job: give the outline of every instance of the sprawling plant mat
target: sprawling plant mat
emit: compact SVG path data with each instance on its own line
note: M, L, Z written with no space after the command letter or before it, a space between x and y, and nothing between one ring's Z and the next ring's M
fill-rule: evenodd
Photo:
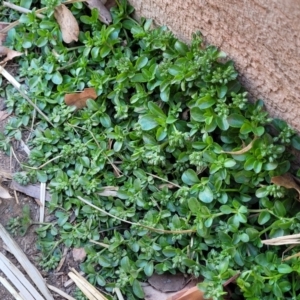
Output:
M30 134L28 144L31 150L28 161L15 179L24 184L34 181L47 182L53 196L48 208L56 215L55 222L37 228L38 246L43 255L41 265L48 270L55 268L60 260L62 245L86 249L87 257L81 266L89 281L112 295L107 298L116 299L113 289L118 287L126 299L143 299L144 295L140 283L155 273L181 273L194 277L204 277L199 286L211 299L223 299L229 291L231 299L297 299L300 292L300 262L296 255L282 262L282 255L292 256L300 250L296 246L284 254L285 246L264 246L261 240L298 233L300 228L300 219L296 177L296 170L290 171L293 160L290 148L300 149L300 140L286 123L277 119L272 120L264 110L262 100L249 103L247 93L239 83L233 62L226 60L226 55L215 47L204 45L200 34L194 34L190 45L183 44L165 27L153 28L150 20L143 20L139 24L129 16L134 10L124 1L117 1L117 5L111 9L113 22L109 25L98 21L98 10L90 10L82 3L75 3L68 6L79 23L79 40L69 44L63 42L61 31L53 13L58 1L27 1L32 7L48 6L43 19L39 19L34 12L21 15L8 13L8 8L1 11L2 18L10 22L20 18L20 24L9 31L5 46L25 54L14 59L20 64L16 78L36 106L31 105L16 88L10 85L2 86L0 95L5 96L8 111L14 113L7 126L0 147L8 152L10 140L22 138L22 130Z

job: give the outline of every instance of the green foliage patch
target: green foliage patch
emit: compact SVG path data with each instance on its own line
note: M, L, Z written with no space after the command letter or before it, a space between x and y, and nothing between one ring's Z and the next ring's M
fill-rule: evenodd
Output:
M215 47L204 45L200 34L194 34L191 44L187 45L176 39L166 27L152 28L151 21L143 19L140 25L130 17L133 9L123 0L112 9L113 23L108 26L98 22L96 9L91 12L81 3L74 3L70 8L80 24L79 42L69 47L62 42L61 33L50 8L45 19L38 19L34 12L20 16L20 25L8 33L7 46L27 54L17 59L20 66L18 79L28 91L28 95L53 123L53 127L10 85L2 86L1 93L5 97L8 111L15 113L7 125L0 147L9 152L8 141L22 138L21 130L29 130L31 153L23 172L15 177L22 183L33 181L47 182L53 196L48 209L57 216L54 223L41 226L36 230L39 236L38 247L44 254L59 253L58 248L61 243L69 247L85 247L87 258L81 265L89 280L109 292L118 286L127 299L143 299L144 295L140 283L154 273L182 273L196 277L202 276L204 280L199 286L211 299L223 299L226 292L222 284L239 273L230 299L297 299L300 289L300 261L296 257L283 263L280 258L286 247L265 247L260 240L300 232L299 204L296 200L297 193L271 183L271 178L289 172L293 158L289 151L291 146L300 149L300 140L286 123L276 119L272 120L264 110L262 101L248 102L247 93L239 83L233 62L225 60L226 55ZM88 87L95 87L98 97L96 101L88 100L86 109L77 110L64 104L64 95ZM77 198L81 197L115 217L94 209ZM39 1L25 1L29 7L41 5ZM57 4L45 0L44 4L52 7ZM55 268L58 260L54 257L51 263ZM108 247L95 244L91 240L108 245ZM10 18L4 9L1 16ZM288 253L297 253L297 246ZM119 219L139 224L131 225Z

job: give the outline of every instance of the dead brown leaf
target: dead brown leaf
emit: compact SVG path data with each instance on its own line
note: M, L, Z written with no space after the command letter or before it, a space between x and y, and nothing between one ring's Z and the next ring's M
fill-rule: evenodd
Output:
M10 114L9 114L5 111L0 111L0 121L2 121L6 119Z
M107 0L106 3L102 2L104 3L106 8L109 10L113 7L117 5L115 0Z
M13 50L4 46L1 46L0 44L0 56L6 56L6 58L0 62L1 64L13 59L15 57L23 55L23 53L16 51Z
M85 259L87 254L86 253L84 249L85 248L74 248L72 252L73 257L74 261L76 261L83 262Z
M168 274L160 274L162 275L157 274L153 274L148 280L148 281L156 290L164 292L175 292L180 290L185 286L187 281L183 274L174 274L176 275Z
M66 259L69 248L64 248L63 254L61 259L56 269L56 272L59 272L61 269Z
M6 33L2 33L0 32L0 45L1 45L5 42L7 34ZM10 24L5 22L0 22L0 31L6 27Z
M1 186L0 187L0 198L5 199L9 199L13 198L6 189Z
M63 41L66 43L70 43L74 41L78 41L79 31L79 27L78 23L72 12L63 4L56 7L54 12L54 16L58 23L60 27L62 34Z
M92 99L94 100L98 97L94 88L85 88L82 92L78 93L74 93L68 94L65 95L65 101L66 105L71 106L76 106L77 109L80 109L86 106L86 102L88 99Z
M110 12L108 8L106 8L106 7L101 0L86 0L86 2L88 6L91 10L94 8L98 10L98 19L105 24L109 25L112 21L111 13Z
M221 152L224 153L234 155L239 155L243 154L247 152L252 149L253 144L257 138L255 137L248 145L240 150L236 151L225 151Z
M174 295L166 299L169 300L202 300L204 299L204 295L203 292L198 289L196 285L195 287L189 288L191 289L181 291Z
M299 194L300 197L300 188L298 184L295 181L292 175L293 174L287 173L285 174L280 176L276 176L271 178L271 182L275 184L276 185L284 187L288 189L295 189Z

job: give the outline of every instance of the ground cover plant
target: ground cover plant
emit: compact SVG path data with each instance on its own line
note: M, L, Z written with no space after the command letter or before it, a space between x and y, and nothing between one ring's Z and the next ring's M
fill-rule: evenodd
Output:
M118 286L127 299L143 299L144 295L140 283L154 273L182 273L195 277L204 277L198 287L206 292L206 298L223 299L227 292L223 285L232 278L236 278L230 294L231 299L297 299L300 289L300 263L297 257L282 262L282 255L286 247L265 247L260 240L299 232L300 221L298 193L287 184L279 184L281 176L291 171L292 156L289 151L292 147L300 150L300 140L286 123L276 119L272 120L264 110L262 101L248 102L247 93L239 83L233 62L225 60L226 55L215 47L204 45L200 34L194 34L191 44L187 45L178 40L164 27L152 28L151 21L144 20L139 24L130 17L134 9L122 0L112 10L113 23L107 26L98 21L97 11L88 9L81 3L74 3L69 7L81 26L78 43L69 46L63 42L60 30L53 16L53 8L60 3L52 0L36 1L27 0L20 3L27 8L48 6L47 17L41 20L33 12L25 15L11 14L4 8L1 12L2 19L10 22L20 18L20 24L9 32L6 44L15 50L27 54L17 58L19 69L17 78L23 85L28 95L47 117L48 121L35 110L13 86L2 84L1 93L6 99L7 110L14 113L7 126L0 143L2 150L9 151L9 141L22 139L22 131L31 132L28 144L32 149L27 163L22 165L23 170L14 178L24 184L35 181L47 182L52 194L49 210L55 214L57 221L38 227L38 247L45 256L40 263L47 271L55 268L59 261L61 245L86 248L87 258L80 266L91 282L110 293L109 299L113 299L112 290ZM96 88L97 100L87 100L87 106L79 110L65 104L64 95L83 90L88 87ZM293 248L288 254L297 253L297 248ZM9 224L16 230L17 225Z

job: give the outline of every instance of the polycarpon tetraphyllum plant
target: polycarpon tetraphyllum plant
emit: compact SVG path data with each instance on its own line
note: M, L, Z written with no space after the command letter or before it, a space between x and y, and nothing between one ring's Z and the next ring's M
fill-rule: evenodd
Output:
M50 126L11 85L2 85L1 96L5 97L7 110L15 113L5 128L5 135L0 143L2 150L9 151L8 142L22 139L22 131L31 131L28 144L31 149L29 159L16 179L22 183L33 181L47 182L53 197L47 208L57 216L55 222L38 228L38 247L42 253L57 255L61 246L86 248L87 257L81 266L89 281L110 293L118 286L126 299L144 299L141 283L154 273L182 273L192 277L204 277L199 286L208 298L225 300L230 292L230 299L297 299L300 291L300 262L297 257L282 262L285 246L263 246L261 240L300 232L299 206L297 191L272 183L272 178L291 172L293 157L289 152L292 147L300 150L300 139L286 123L277 119L272 120L264 110L262 101L249 102L246 92L240 84L232 61L227 61L224 54L215 47L204 45L200 34L194 34L191 43L187 45L177 39L166 27L152 28L150 20L143 20L139 24L130 17L134 9L122 0L112 10L113 23L107 26L98 21L96 10L90 11L81 3L74 3L69 7L79 23L80 33L78 42L70 46L63 43L60 30L50 10L44 19L37 18L34 12L12 17L20 19L20 24L8 33L7 46L27 54L18 58L19 68L18 78L27 90L29 96L55 126ZM87 100L87 106L79 111L64 104L64 94L82 90L87 87L96 88L97 100ZM1 9L2 21L11 21L6 9ZM29 7L40 7L40 1L28 1ZM52 7L59 4L44 0L42 4ZM223 285L236 275L235 284ZM299 251L298 246L289 251L289 256ZM112 293L109 299L117 299Z

